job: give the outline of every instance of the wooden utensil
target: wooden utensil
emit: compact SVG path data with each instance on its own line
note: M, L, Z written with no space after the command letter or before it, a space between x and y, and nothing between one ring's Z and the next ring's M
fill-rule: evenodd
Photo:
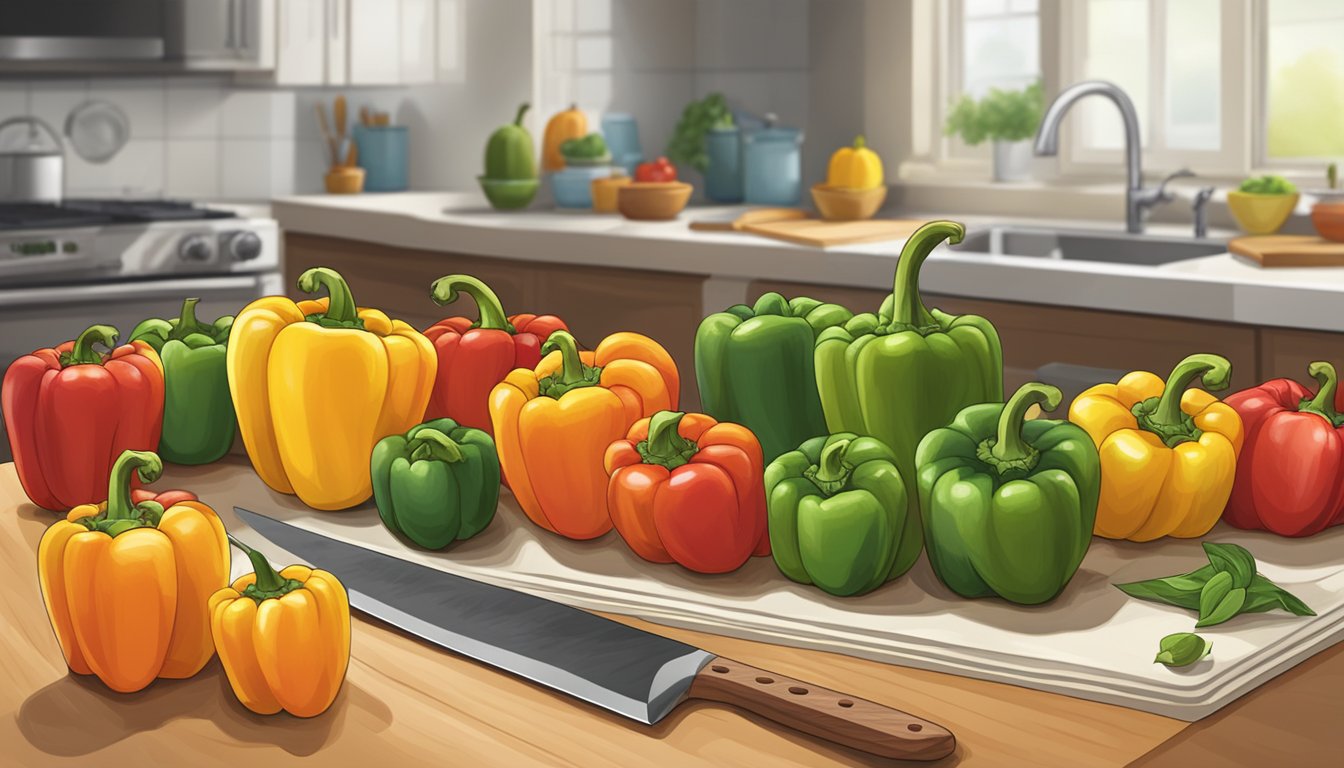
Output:
M358 163L358 144L354 141L350 139L343 165L348 168L356 167Z
M813 219L798 219L749 224L743 228L746 232L807 246L825 248L841 245L905 239L926 222L921 220L887 219L876 219L860 221L825 221Z
M372 116L369 107L365 106L360 108L359 112L360 124L366 127L372 126Z
M339 95L335 98L333 111L336 125L337 136L342 139L346 138L347 132L347 103L344 95Z
M796 220L809 218L810 214L806 210L791 208L762 208L749 210L741 214L735 219L704 219L690 221L689 228L696 231L719 231L723 232L744 231L747 226L776 221Z
M332 133L323 104L318 102L315 107L320 129L328 148L329 162L329 166L335 166L339 164L339 145L337 137Z
M1239 236L1228 243L1229 252L1254 260L1260 267L1307 267L1344 266L1344 242L1336 242L1313 236L1289 235Z

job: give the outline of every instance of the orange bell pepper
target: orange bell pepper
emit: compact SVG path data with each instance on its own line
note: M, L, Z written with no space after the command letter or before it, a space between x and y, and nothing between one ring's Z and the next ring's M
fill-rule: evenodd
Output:
M246 708L260 714L275 714L282 709L297 717L313 717L331 706L344 680L350 656L350 613L347 593L338 579L328 572L294 564L277 572L262 555L230 536L230 541L249 556L255 570L209 596L208 609L212 634L233 692Z
M739 424L718 422L708 415L663 411L635 423L624 439L613 442L606 451L604 465L610 477L607 503L615 528L635 553L647 560L660 563L675 562L700 573L726 573L740 567L751 557L771 554L768 536L762 448L754 433Z
M148 484L160 476L163 464L155 453L125 450L112 466L107 503L77 506L45 532L38 547L39 580L48 615L69 668L77 674L95 674L110 688L121 693L141 690L158 677L187 678L197 673L214 654L207 603L211 594L229 581L229 556L225 530L214 511L187 492L172 491L157 495L130 489L132 473Z
M490 394L490 411L502 471L521 507L531 520L547 530L574 539L591 539L605 534L613 526L607 510L607 478L603 468L603 456L610 443L624 436L634 422L661 410L676 409L680 380L672 357L655 341L639 334L623 332L606 337L593 352L580 352L573 336L564 331L554 331L541 349L547 355L535 369L515 368Z

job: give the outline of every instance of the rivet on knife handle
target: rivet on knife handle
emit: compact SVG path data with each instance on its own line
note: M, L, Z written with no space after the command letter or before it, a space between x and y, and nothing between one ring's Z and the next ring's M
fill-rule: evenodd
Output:
M733 705L798 731L882 757L911 760L936 760L951 754L957 745L953 734L942 726L895 709L717 656L697 674L689 690L689 698Z

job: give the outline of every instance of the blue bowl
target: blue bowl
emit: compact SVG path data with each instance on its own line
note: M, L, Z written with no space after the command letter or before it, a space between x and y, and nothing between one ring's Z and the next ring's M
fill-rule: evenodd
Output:
M595 167L568 167L555 173L551 178L553 197L557 206L563 208L588 209L592 208L591 183L593 179L609 176L611 172L610 166L599 166Z

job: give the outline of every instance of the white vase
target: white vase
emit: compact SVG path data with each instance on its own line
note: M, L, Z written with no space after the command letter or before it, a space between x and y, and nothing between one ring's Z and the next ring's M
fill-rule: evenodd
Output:
M1029 179L1031 160L1033 153L1031 140L1014 141L994 140L992 148L993 158L993 181L1000 182L1023 181Z

